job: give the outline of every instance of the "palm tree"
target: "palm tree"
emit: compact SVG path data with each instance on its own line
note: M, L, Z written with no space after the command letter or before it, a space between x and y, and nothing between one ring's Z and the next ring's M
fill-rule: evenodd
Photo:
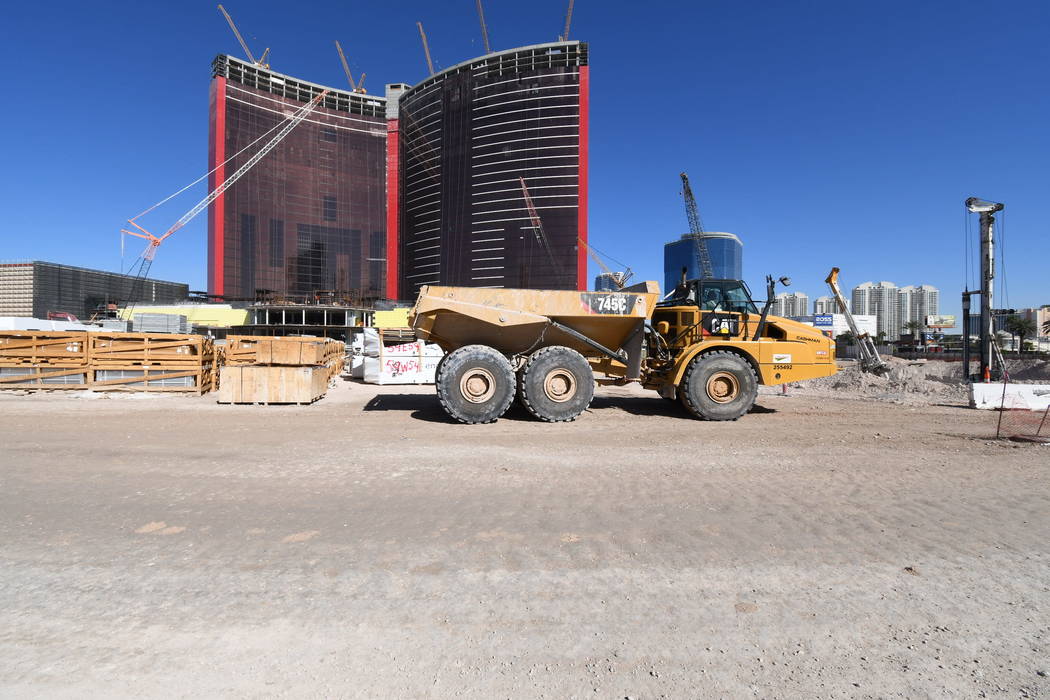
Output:
M1050 320L1048 320L1043 324L1042 331L1045 335L1050 335Z
M912 320L904 323L904 328L912 334L913 338L913 345L917 348L922 345L922 340L921 333L925 327L922 322L916 320Z
M1020 355L1026 337L1034 336L1038 330L1034 320L1022 317L1017 315L1014 315L1007 318L1003 327L1013 336L1019 339L1017 350L1018 355Z

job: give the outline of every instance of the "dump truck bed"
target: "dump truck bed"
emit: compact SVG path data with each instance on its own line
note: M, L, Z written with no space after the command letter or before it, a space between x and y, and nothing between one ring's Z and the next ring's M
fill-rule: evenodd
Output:
M558 328L560 324L611 350L617 350L652 314L659 297L659 288L656 282L646 282L618 292L594 292L567 290L540 290L429 286L422 287L409 321L420 336L439 345L447 351L473 344L487 345L509 355L528 351L546 345L562 345L573 348L586 355L595 355L593 346Z

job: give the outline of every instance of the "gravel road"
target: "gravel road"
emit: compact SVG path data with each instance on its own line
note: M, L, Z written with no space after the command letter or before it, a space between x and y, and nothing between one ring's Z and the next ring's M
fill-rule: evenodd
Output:
M381 697L560 698L1050 696L1050 447L994 442L994 415L954 406L913 406L805 395L762 395L757 412L726 425L690 420L676 404L629 389L601 389L590 411L573 424L549 425L529 420L519 409L493 426L463 426L446 423L430 387L379 387L344 383L310 407L219 406L209 397L90 398L56 395L0 396L0 690L3 697Z

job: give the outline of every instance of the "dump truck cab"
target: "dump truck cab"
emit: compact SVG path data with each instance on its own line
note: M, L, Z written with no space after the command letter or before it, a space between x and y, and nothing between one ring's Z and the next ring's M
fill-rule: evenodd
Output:
M670 398L678 395L681 381L690 361L702 354L717 351L734 353L749 363L761 384L772 385L831 375L836 371L833 342L813 326L768 314L772 299L768 299L763 310L757 306L746 283L741 280L717 279L694 279L681 283L656 306L651 321L653 332L659 336L656 351L650 354L650 375L644 384Z

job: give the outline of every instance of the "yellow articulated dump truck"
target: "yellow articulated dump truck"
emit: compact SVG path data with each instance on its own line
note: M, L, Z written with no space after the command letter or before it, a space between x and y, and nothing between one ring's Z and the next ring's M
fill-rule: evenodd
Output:
M662 301L657 282L646 282L612 292L423 286L408 320L420 336L447 351L436 371L436 388L439 401L449 416L463 423L495 422L517 398L534 417L547 422L573 421L589 406L597 383L617 385L636 382L667 399L678 399L694 417L706 420L735 420L749 411L755 402L758 384L773 385L835 374L834 342L812 326L769 315L774 281L769 277L766 306L759 312L742 280L686 280Z

